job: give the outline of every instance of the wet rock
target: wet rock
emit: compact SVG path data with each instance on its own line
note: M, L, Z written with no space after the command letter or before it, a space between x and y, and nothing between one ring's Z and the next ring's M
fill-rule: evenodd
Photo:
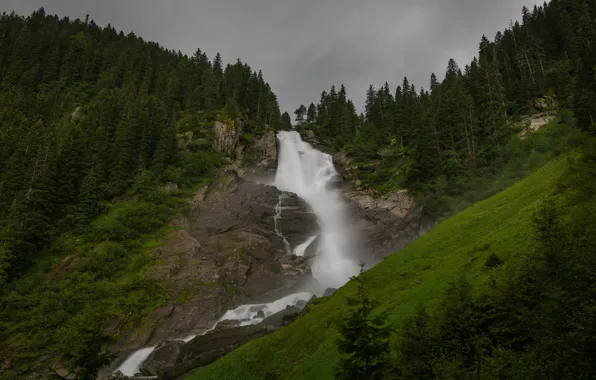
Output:
M169 234L153 252L156 264L146 272L150 280L165 284L170 293L170 299L181 299L185 301L155 311L143 325L143 329L114 344L111 348L125 354L145 346L152 346L169 337L199 334L208 329L228 310L242 304L267 302L286 294L302 284L312 280L309 264L305 258L287 255L283 241L276 232L274 218L280 197L282 201L281 219L278 226L292 247L301 244L309 237L318 233L317 219L306 203L294 194L283 193L274 187L252 182L240 177L236 169L223 172L209 185L197 190L188 207L175 223L178 229ZM113 321L114 331L141 325L142 319L140 315L133 314L125 319Z
M259 310L256 315L255 318L264 319L265 317L265 312L264 314L263 310Z
M304 308L307 304L307 301L303 300L299 300L296 304L295 306L300 308Z
M359 234L362 240L368 243L368 247L359 247L360 256L353 258L357 261L363 261L368 265L374 264L387 255L398 251L430 229L435 223L433 219L426 217L414 201L413 197L405 190L399 190L378 198L374 197L370 192L359 190L353 186L343 193L354 221L351 226L354 234Z
M220 321L217 325L218 328L227 327L235 327L240 325L241 321L239 320L222 320L224 321Z
M326 187L328 189L339 189L342 187L343 183L343 177L342 179L341 175L338 174L336 175L335 175L327 182Z
M311 258L317 255L318 253L320 241L320 236L317 236L306 249L304 253L304 257Z
M301 308L294 306L285 306L287 307L283 310L264 319L261 324L271 329L273 329L285 326L294 320L298 317L301 310Z
M174 341L164 341L157 346L140 366L140 370L143 375L158 375L164 367L171 365L175 363L180 353L182 348L185 344L185 342L180 340Z
M198 336L183 346L175 363L162 368L160 375L165 378L175 378L195 369L212 363L220 357L245 343L268 334L271 330L261 324L255 325L222 329L217 329L207 334Z
M324 292L323 297L331 296L332 295L337 291L337 288L327 288Z

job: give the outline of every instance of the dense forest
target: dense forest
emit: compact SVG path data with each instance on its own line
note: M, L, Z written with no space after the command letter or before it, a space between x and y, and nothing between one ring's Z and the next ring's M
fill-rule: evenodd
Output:
M64 364L73 377L90 380L112 357L106 345L124 331L105 332L111 320L131 320L137 327L147 315L170 296L162 284L149 281L144 272L158 260L152 249L171 227L167 223L184 208L193 189L212 178L226 157L213 148L215 120L242 132L245 141L271 127L282 128L278 101L261 74L239 60L225 66L219 53L211 60L199 48L191 57L162 48L131 33L126 35L110 26L100 27L92 21L49 16L41 9L26 17L5 13L0 16L0 305L0 378L20 378L37 369L45 372L56 363ZM180 137L192 133L193 143L179 150Z
M131 34L125 35L110 26L103 28L88 19L84 21L47 15L40 9L27 18L5 13L0 18L0 179L0 285L30 264L53 236L89 222L101 209L102 202L121 195L131 187L134 177L148 169L156 182L182 182L186 176L179 171L188 171L205 160L202 154L210 150L210 126L214 119L239 120L245 123L244 133L253 133L265 124L277 127L281 120L277 99L261 74L240 61L225 67L219 54L211 61L199 48L192 57L165 49ZM176 133L196 129L206 142L194 155L179 156L176 147Z
M453 60L449 60L443 81L439 82L435 74L431 74L429 88L418 88L404 77L403 83L394 90L386 83L378 89L371 85L366 94L365 113L358 116L343 84L338 91L335 87L323 92L318 103L300 107L295 111L297 124L304 130L312 130L320 141L336 150L344 149L359 168L362 180L368 187L381 193L400 187L406 188L436 203L444 195L457 195L467 191L467 182L472 178L500 171L514 156L519 155L519 138L511 138L517 132L522 132L524 117L540 111L546 112L564 109L572 109L582 131L592 130L596 124L596 2L589 0L555 0L530 9L523 7L522 21L513 23L503 32L498 32L493 41L482 36L477 57L462 68ZM527 149L537 148L528 144Z

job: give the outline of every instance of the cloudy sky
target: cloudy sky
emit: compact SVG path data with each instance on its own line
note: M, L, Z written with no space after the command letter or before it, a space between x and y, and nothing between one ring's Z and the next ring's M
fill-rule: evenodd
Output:
M100 25L112 24L115 28L134 32L145 39L159 42L166 47L190 54L199 47L212 58L219 51L225 61L234 61L239 57L254 69L261 69L278 96L283 109L291 112L302 103L317 102L322 90L343 83L358 109L362 109L365 91L370 83L380 87L387 80L393 89L406 76L419 87L428 87L428 77L433 71L441 78L449 58L453 57L463 67L476 53L480 37L485 34L492 39L497 31L505 28L511 19L519 19L522 5L530 7L543 1L532 0L265 0L0 0L0 11L28 14L42 6L50 13L81 18L88 14Z

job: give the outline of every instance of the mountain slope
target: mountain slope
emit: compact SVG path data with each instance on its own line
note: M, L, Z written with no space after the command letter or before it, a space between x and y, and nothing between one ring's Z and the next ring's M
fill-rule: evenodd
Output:
M479 203L440 224L427 234L400 252L389 257L368 272L372 296L381 303L378 311L385 313L392 325L400 325L405 318L413 314L416 305L421 301L431 305L437 301L449 282L457 279L464 274L480 290L492 271L483 266L489 254L494 253L506 262L502 268L515 265L519 258L530 252L533 246L530 228L530 214L536 208L540 200L552 190L554 182L567 166L565 157L552 161L526 179L489 199ZM332 379L338 355L335 343L337 323L345 311L345 298L353 294L355 286L351 281L335 294L310 305L307 313L290 326L274 334L250 343L233 352L212 365L197 372L191 379Z

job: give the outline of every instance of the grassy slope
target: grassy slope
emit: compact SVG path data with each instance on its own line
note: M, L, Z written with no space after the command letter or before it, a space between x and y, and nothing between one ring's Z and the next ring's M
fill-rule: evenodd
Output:
M566 159L560 158L552 161L526 179L485 201L478 203L437 226L427 234L398 253L390 256L374 268L369 271L373 296L380 302L379 311L386 313L393 324L398 327L402 320L413 313L415 307L420 301L431 304L437 300L449 282L465 274L478 288L487 283L491 272L483 265L487 257L492 251L505 261L505 265L515 265L516 257L520 257L532 249L529 227L530 214L541 198L552 190L554 181L566 166ZM335 344L337 322L344 312L345 298L354 292L354 283L349 283L331 297L321 299L319 303L308 307L310 311L289 326L273 334L247 344L193 375L190 379L332 379L338 355Z

